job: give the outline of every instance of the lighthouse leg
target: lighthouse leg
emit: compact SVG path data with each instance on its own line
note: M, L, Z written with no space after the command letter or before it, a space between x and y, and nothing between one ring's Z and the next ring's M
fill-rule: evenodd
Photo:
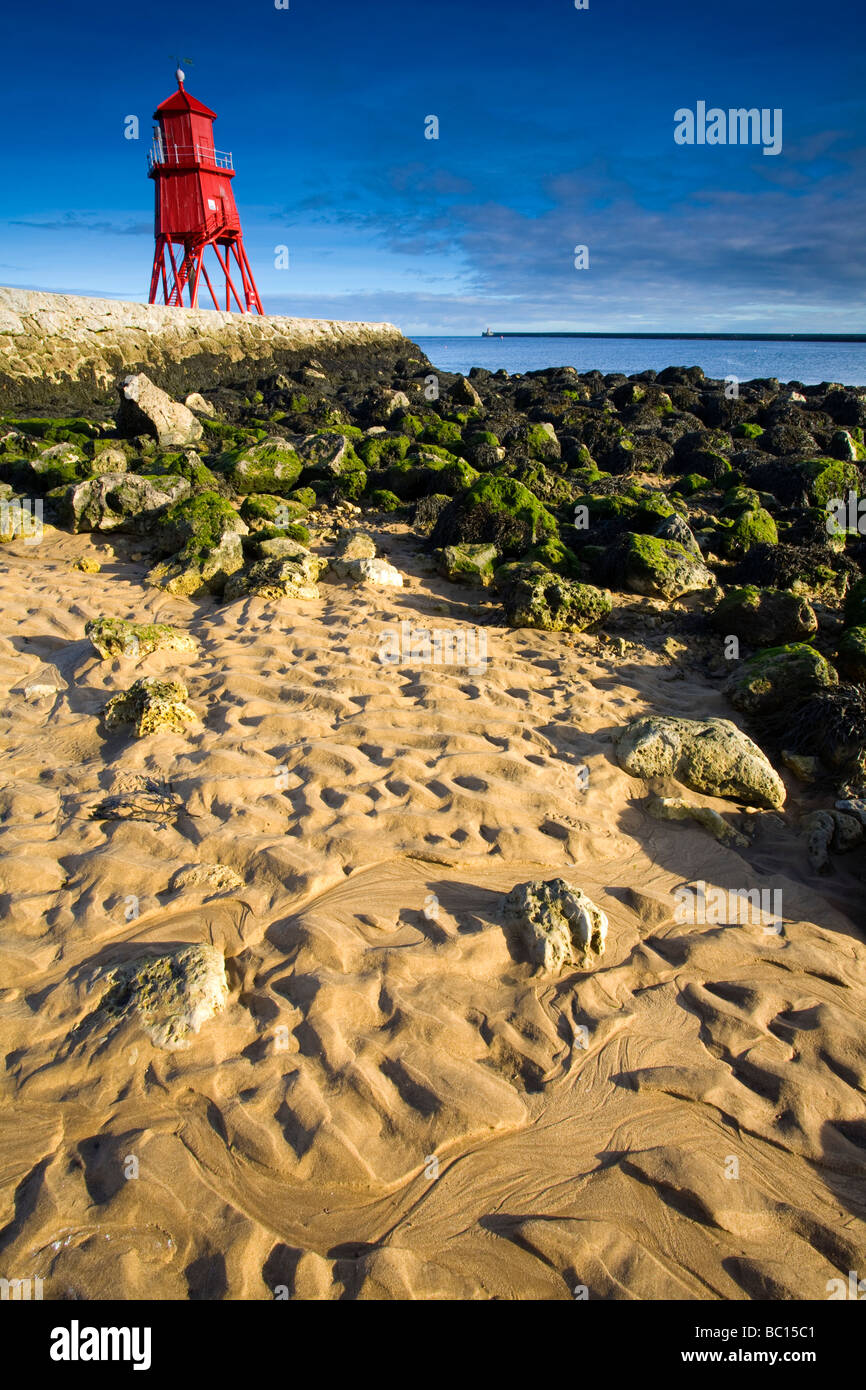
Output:
M196 261L196 266L194 279L191 290L191 294L190 307L194 308L197 307L197 302L199 283L203 262L204 251L203 248L199 252Z
M148 303L154 305L159 285L159 277L160 269L162 269L164 279L164 262L163 239L161 235L157 239L153 263Z
M178 269L175 259L171 241L169 240L167 244L173 272L173 284L169 299L165 302L172 303L177 293L177 304L182 307L183 301L182 289L179 282Z
M239 254L243 259L243 263L246 269L246 277L249 283L249 287L247 299L248 308L255 307L262 316L264 313L262 305L253 276L247 255L242 240L238 243L238 250Z

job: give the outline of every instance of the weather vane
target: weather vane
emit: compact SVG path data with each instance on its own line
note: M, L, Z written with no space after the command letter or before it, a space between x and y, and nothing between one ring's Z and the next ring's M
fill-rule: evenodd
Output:
M177 55L170 55L176 63L176 78L179 84L183 83L185 76L184 68L194 66L193 61L187 58L182 58Z

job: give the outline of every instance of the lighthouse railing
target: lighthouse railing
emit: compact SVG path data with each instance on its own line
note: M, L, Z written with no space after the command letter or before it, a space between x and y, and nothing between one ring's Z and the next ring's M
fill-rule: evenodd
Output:
M148 164L150 169L160 166L180 165L195 162L226 170L233 170L232 153L217 150L212 147L198 144L183 146L165 144L160 140L154 140L148 155Z

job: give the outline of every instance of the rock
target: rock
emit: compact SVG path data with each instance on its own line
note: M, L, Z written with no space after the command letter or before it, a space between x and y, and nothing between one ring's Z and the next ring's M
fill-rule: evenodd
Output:
M243 494L257 493L285 495L293 490L302 472L303 462L299 454L288 440L280 436L272 436L256 444L236 451L232 454L228 480L236 492Z
M376 546L372 537L364 531L357 531L344 536L338 541L333 554L328 563L330 569L339 580L349 579L351 565L355 561L363 559L373 559L376 554Z
M435 493L420 499L415 508L413 522L416 532L422 536L429 537L434 531L439 518L444 509L449 505L452 499L448 495Z
M848 797L850 798L837 800L835 804L835 809L842 811L849 815L857 817L866 830L866 799L853 797Z
M289 598L311 600L320 598L317 581L323 561L307 552L305 556L294 558L269 558L258 561L247 570L233 574L226 583L223 595L224 602L231 602L243 597L257 597L270 600Z
M199 864L176 871L169 884L169 891L174 892L197 889L204 887L215 893L235 891L244 887L244 879L231 867L218 864Z
M472 408L480 408L483 404L482 399L472 384L464 376L458 376L449 393L451 398L455 403Z
M837 663L839 670L847 680L860 684L866 683L866 625L848 628L843 634L837 647Z
M171 559L160 562L149 571L146 577L148 583L178 597L196 597L210 593L220 595L230 578L243 568L244 560L242 540L240 534L229 531L212 547L201 549L191 543Z
M526 949L533 964L547 971L557 971L568 965L586 968L604 953L608 922L606 915L580 890L573 888L561 878L547 881L529 881L515 886L504 901L504 925L513 931Z
M282 537L278 536L255 540L253 548L258 558L265 559L301 559L311 554L308 548L303 542L287 536ZM321 567L325 568L325 561L321 561Z
M229 993L223 953L211 945L193 945L160 956L145 955L106 972L101 978L104 990L99 1006L101 1014L116 1024L135 1014L155 1046L171 1051L189 1048L191 1036L198 1033L202 1025L225 1007Z
M696 720L645 714L614 732L613 739L619 764L630 775L648 780L657 777L673 777L694 791L744 802L755 806L778 809L785 803L785 786L761 750L729 720L715 718Z
M72 485L55 498L62 520L73 532L102 531L125 531L138 532L151 527L160 512L189 495L191 489L188 480L177 476L148 477L127 473L107 474Z
M699 557L675 541L664 541L652 536L629 533L616 549L616 563L624 587L638 594L672 600L691 592L714 588L717 580Z
M866 578L860 578L852 585L845 596L844 619L847 626L866 626Z
M41 489L73 484L91 471L79 450L69 442L60 442L41 451L38 457L31 460L29 468ZM126 460L124 455L122 472L126 466Z
M687 802L683 798L651 797L647 804L648 813L655 819L662 821L676 821L695 820L712 834L720 843L742 848L749 847L749 840L730 824L714 809Z
M309 515L309 507L293 497L283 498L270 494L248 494L244 498L240 508L240 516L247 525L251 534L263 533L263 538L272 538L278 534L286 532L288 528L306 520Z
M820 773L820 763L818 758L797 753L790 750L781 750L781 760L784 766L790 770L799 780L806 784L810 784L816 781Z
M728 527L718 527L716 534L716 545L721 554L728 558L739 558L745 555L753 544L761 544L774 545L778 543L778 531L773 517L764 507L745 508Z
M103 712L106 725L111 728L130 723L134 724L136 736L140 738L165 729L175 732L184 732L185 723L197 720L197 716L185 702L188 694L186 686L180 681L167 681L152 677L145 677L136 681L129 690L114 697L106 705Z
M38 669L23 680L12 686L11 693L18 695L23 695L28 702L36 702L43 699L53 698L59 693L67 688L67 683L61 675L57 667L49 663L43 663Z
M101 565L96 559L90 556L83 556L74 561L72 567L76 570L84 573L95 574L101 572Z
M848 852L859 844L864 839L864 825L862 819L857 815L852 815L835 807L829 812L834 822L835 828L833 840L833 849L840 853Z
M198 392L192 392L186 398L184 404L187 409L196 415L202 415L209 418L214 417L216 412L213 405L209 402Z
M726 635L735 635L752 646L767 647L796 642L814 635L818 629L817 616L808 601L787 591L746 586L731 591L724 597L711 616L710 621L717 630Z
M557 534L557 521L531 491L513 478L482 474L440 514L432 538L436 548L458 543L492 543L506 556L520 556L531 546Z
M394 415L410 410L410 404L409 397L403 392L398 390L383 389L378 406L383 419L390 419Z
M345 579L354 584L387 587L403 587L403 577L389 562L381 558L363 558L345 562Z
M367 480L365 465L355 450L352 440L344 434L335 432L309 435L298 445L298 452L303 461L306 482L316 480L332 485L334 491L344 498L355 500L363 493Z
M674 542L678 544L695 558L703 563L703 555L697 540L684 518L677 513L663 518L653 533L657 539Z
M199 646L195 638L168 624L139 624L120 619L102 618L88 621L85 625L85 634L103 661L123 656L134 659L146 656L157 650L172 650L184 652L195 652Z
M437 570L440 575L452 582L471 585L489 586L493 581L494 566L498 556L497 548L490 544L460 544L446 547L437 553Z
M559 576L538 563L516 562L499 568L495 576L495 585L502 602L509 625L549 631L581 632L608 616L613 609L609 592Z
M228 578L242 568L244 560L242 538L248 534L247 525L226 499L216 493L207 491L187 499L167 510L154 529L157 542L163 551L178 551L169 559L159 563L148 573L147 582L177 596L192 597L209 593L220 594Z
M812 868L816 873L825 874L831 872L830 849L836 826L832 816L826 811L815 811L804 817L800 827L806 839L807 854Z
M124 377L120 385L120 404L116 417L118 431L132 437L144 434L154 436L162 447L191 445L202 437L203 431L201 423L187 407L175 402L143 373Z
M109 473L117 474L129 471L129 461L123 450L118 447L106 447L94 454L90 471L95 477Z
M814 648L804 643L794 643L759 652L736 668L723 687L723 693L737 711L753 715L765 715L794 704L819 691L838 684L838 677L834 669Z

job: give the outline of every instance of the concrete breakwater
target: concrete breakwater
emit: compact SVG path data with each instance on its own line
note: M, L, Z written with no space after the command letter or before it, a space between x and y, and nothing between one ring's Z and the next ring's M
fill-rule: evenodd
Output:
M419 349L392 324L235 315L211 310L181 309L0 287L0 410L7 412L38 411L66 413L95 409L110 412L116 403L116 381L125 374L145 370L154 382L177 398L215 385L242 385L281 371L297 371L313 359L325 367L338 367L346 373L362 369L366 377L392 368L402 358L425 360Z

